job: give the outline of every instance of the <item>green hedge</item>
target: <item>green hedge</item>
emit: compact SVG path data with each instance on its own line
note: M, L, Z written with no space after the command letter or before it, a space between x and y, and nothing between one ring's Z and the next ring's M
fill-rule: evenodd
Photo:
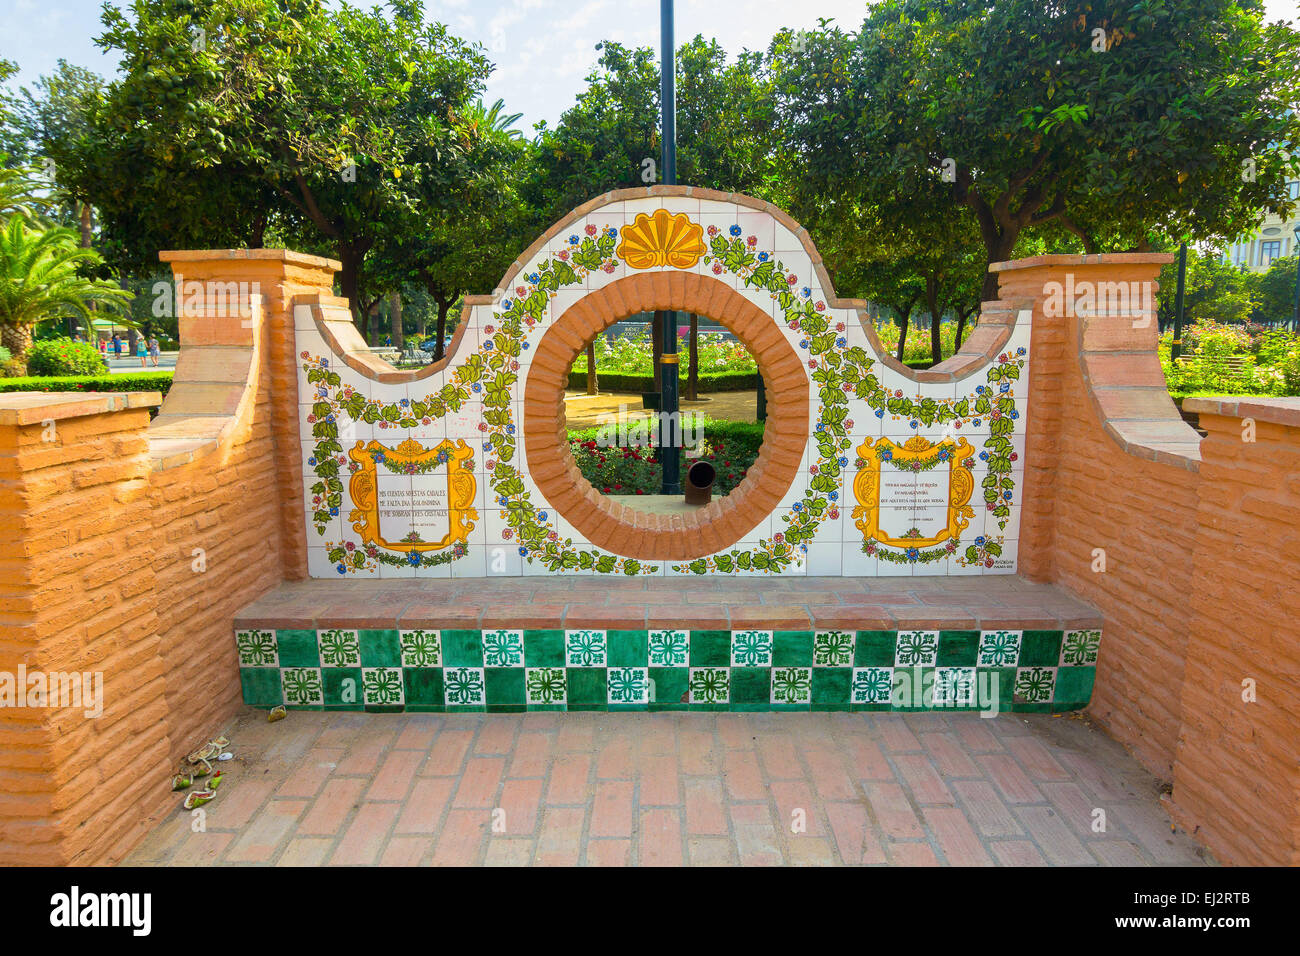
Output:
M100 392L159 391L165 396L170 388L173 378L173 372L169 371L110 374L96 376L31 376L11 378L0 378L0 392L73 392L77 391Z
M719 373L701 373L698 378L698 389L700 393L710 392L747 391L757 388L758 374L754 372L723 372ZM642 393L655 391L653 376L649 374L631 374L605 371L597 368L598 387L603 391ZM569 376L569 389L586 389L586 371L571 370ZM684 395L686 391L686 375L682 369L679 379L679 393Z

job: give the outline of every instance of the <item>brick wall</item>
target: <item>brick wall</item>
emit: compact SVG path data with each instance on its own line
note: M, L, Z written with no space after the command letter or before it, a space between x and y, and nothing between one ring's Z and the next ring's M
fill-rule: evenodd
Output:
M306 576L296 371L291 306L293 296L328 294L337 263L278 251L179 253L165 256L186 281L231 280L248 283L234 303L190 302L180 320L182 352L174 386L152 425L147 408L158 403L158 394L89 396L34 393L5 396L0 406L0 529L15 545L0 558L0 671L101 671L104 679L104 714L88 719L81 708L0 709L0 865L113 862L130 849L158 813L176 801L167 784L176 765L234 714L241 697L231 631L233 613L282 581Z

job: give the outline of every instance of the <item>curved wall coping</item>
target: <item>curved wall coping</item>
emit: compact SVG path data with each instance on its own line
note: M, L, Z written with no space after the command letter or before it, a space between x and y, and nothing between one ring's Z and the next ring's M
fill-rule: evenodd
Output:
M1250 418L1269 423L1300 429L1300 397L1228 396L1198 396L1184 399L1183 406L1187 411L1203 415L1216 415L1233 418Z
M182 344L173 384L147 431L154 472L182 466L212 454L229 445L236 428L249 421L256 401L257 357L262 336L263 295L249 295L249 317L236 323L227 318L214 319L203 316L181 316L181 320L189 325ZM248 258L278 258L268 254ZM277 252L281 250L251 250L255 252ZM162 253L166 256L186 253Z
M1020 308L1028 307L1030 299L1011 307L1005 302L983 302L979 318L958 353L927 370L914 370L896 359L881 344L865 300L838 297L809 232L776 205L741 193L728 193L700 187L659 185L610 191L580 205L545 231L513 262L492 294L464 295L463 308L492 307L510 286L515 276L530 265L553 238L590 213L616 202L660 197L686 197L736 205L769 215L794 235L809 258L829 308L855 312L878 361L910 381L921 383L957 382L991 363L1010 337ZM346 327L341 316L325 316L326 307L349 308L346 298L312 295L296 297L294 305L312 305L317 329L339 359L366 378L386 384L414 383L442 372L457 358L468 321L461 320L440 361L416 370L400 370L373 354L352 323L348 313ZM302 257L316 264L335 263L313 257ZM677 269L649 270L671 274ZM1015 267L1015 263L997 264Z

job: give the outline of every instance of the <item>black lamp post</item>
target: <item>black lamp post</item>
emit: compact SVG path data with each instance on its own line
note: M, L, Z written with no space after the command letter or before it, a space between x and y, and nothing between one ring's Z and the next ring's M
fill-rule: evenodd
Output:
M1295 300L1293 311L1293 331L1300 331L1300 222L1294 228L1295 240L1292 251L1297 257L1297 278Z
M1174 332L1171 348L1171 362L1176 361L1181 353L1181 337L1184 308L1185 275L1186 265L1187 246L1185 242L1180 246L1175 305Z
M681 494L680 476L679 437L681 433L678 411L678 367L677 315L675 311L659 311L658 316L662 336L661 365L661 399L660 403L657 456L661 466L661 493L667 495ZM677 184L675 162L675 95L674 84L675 62L673 12L673 0L661 0L661 98L662 182L667 185Z

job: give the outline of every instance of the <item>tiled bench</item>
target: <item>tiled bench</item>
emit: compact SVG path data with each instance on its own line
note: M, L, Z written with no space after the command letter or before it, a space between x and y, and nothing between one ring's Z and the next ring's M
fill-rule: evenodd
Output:
M1059 712L1084 708L1090 698L1103 625L1096 611L1056 588L1010 576L964 581L947 578L845 579L841 578L621 581L575 577L416 581L301 582L282 585L236 615L235 626L244 699L250 706L372 711L679 710L976 710Z

